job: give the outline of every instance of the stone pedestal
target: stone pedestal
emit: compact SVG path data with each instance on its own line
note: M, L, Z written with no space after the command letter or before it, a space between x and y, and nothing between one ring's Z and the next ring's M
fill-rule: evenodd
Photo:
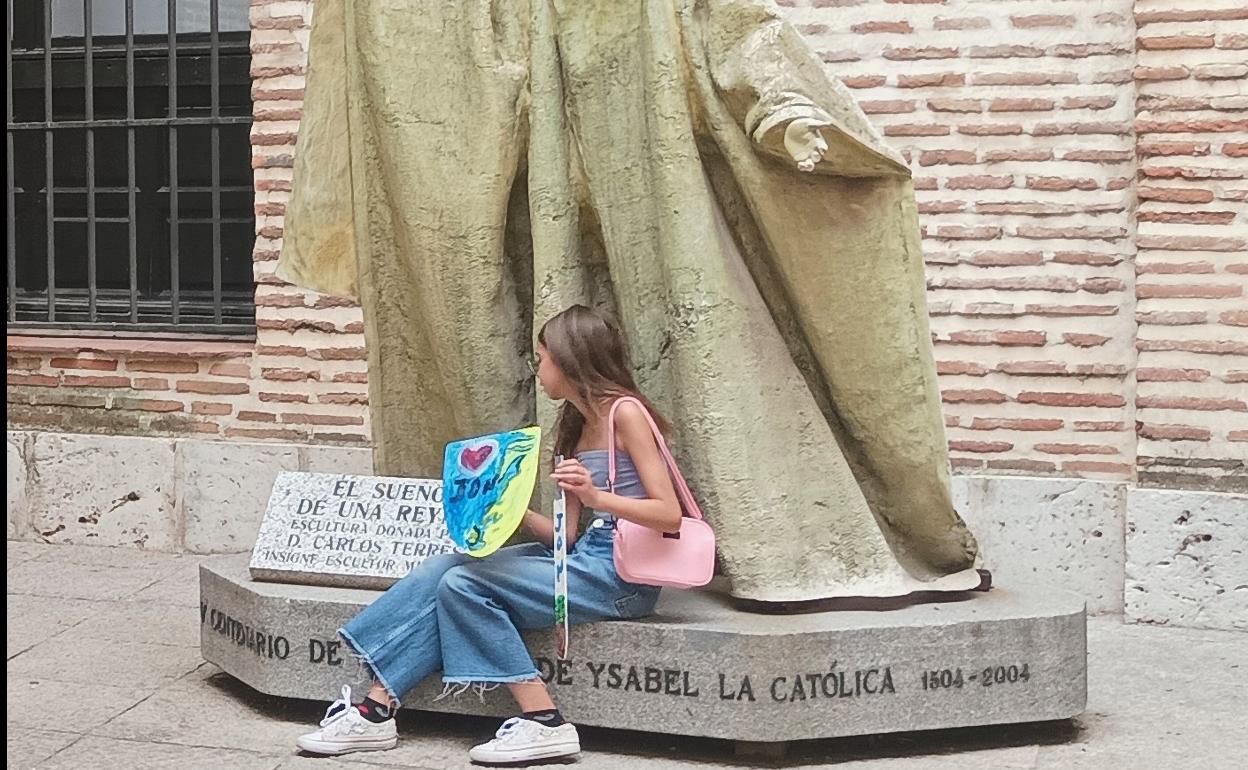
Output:
M709 591L665 591L655 616L643 620L599 623L572 628L572 659L554 663L552 632L531 632L526 640L563 713L577 723L663 733L762 742L1062 719L1082 713L1086 699L1086 624L1083 598L1059 591L1003 586L986 593L968 593L955 600L882 611L847 611L785 616L747 614L732 609L724 597ZM252 582L245 555L214 560L201 567L201 636L203 657L258 690L272 695L321 700L333 699L344 682L367 686L348 650L334 631L379 594L370 591ZM432 701L443 685L433 676L403 698L406 707L423 710L508 716L515 708L505 690Z

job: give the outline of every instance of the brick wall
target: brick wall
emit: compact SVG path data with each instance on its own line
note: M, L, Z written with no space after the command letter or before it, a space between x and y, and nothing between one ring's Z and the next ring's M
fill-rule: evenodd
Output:
M1248 181L1248 122L1246 114L1248 10L1229 0L780 0L783 10L899 149L911 159L923 222L934 336L954 465L961 472L1079 476L1232 489L1248 488L1248 330ZM367 441L365 357L359 311L345 302L285 285L274 277L301 102L311 2L252 0L255 118L257 341L229 362L197 357L196 380L233 382L247 391L220 395L179 392L180 379L158 399L168 411L126 422L123 429L337 443ZM101 408L120 415L153 395L137 388L138 379L87 382L46 354L16 356L10 344L10 399L18 398L17 424L42 414L40 427L99 431ZM121 352L78 356L114 360L124 374L135 357Z

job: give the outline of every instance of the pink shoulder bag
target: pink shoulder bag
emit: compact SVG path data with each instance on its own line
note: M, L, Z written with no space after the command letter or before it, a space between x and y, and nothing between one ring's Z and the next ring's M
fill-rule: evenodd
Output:
M628 582L659 586L686 588L705 585L712 579L715 560L715 537L676 464L657 425L643 404L637 398L623 397L614 402L610 410L608 426L608 488L614 494L616 471L616 453L614 420L616 411L623 402L632 402L640 407L648 422L678 494L683 513L679 531L663 532L616 517L613 550L614 566L619 576Z

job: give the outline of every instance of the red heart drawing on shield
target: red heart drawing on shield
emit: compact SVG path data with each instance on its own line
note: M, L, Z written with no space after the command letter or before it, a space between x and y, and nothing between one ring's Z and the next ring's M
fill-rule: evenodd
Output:
M463 467L474 474L479 472L492 455L495 447L491 444L484 444L474 448L466 448L461 451L460 462Z

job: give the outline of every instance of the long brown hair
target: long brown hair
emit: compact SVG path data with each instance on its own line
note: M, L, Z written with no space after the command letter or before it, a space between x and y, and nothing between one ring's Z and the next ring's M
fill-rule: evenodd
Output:
M574 305L546 321L537 337L583 401L592 405L606 399L632 395L641 401L664 433L669 429L668 423L639 391L634 379L623 334L616 324L585 305ZM558 455L572 456L585 426L585 417L571 401L564 401L556 424L554 453Z

